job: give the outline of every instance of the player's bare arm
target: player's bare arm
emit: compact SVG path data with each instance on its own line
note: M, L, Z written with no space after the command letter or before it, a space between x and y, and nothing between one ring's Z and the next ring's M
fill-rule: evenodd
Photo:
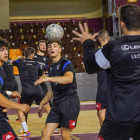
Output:
M10 108L19 110L25 112L23 113L27 113L30 109L29 105L23 104L19 104L9 100L0 93L1 103L0 101L0 106L7 108Z
M53 96L53 93L52 88L50 88L47 93L43 100L41 102L39 106L38 115L40 117L42 117L43 111L43 107L48 101L49 103L49 99L50 101Z
M41 76L35 83L35 85L37 85L41 83L48 82L55 82L59 84L68 84L72 83L73 79L73 73L71 72L67 72L63 75L65 76L53 77L48 77L45 75Z

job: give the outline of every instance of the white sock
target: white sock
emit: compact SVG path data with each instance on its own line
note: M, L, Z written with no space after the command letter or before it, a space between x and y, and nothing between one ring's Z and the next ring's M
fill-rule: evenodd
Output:
M25 132L29 131L28 130L28 128L26 122L27 121L21 123L21 124Z
M23 130L23 126L19 131L20 134Z

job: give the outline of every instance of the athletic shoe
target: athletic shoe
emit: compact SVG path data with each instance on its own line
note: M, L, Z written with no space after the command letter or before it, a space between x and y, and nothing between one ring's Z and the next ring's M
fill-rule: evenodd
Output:
M18 122L20 122L19 118L15 120Z
M54 131L54 134L59 134L60 133L58 128L57 127Z
M60 133L61 133L61 128L58 128Z
M26 132L25 133L23 128L19 131L18 136L19 137L25 137L30 136L30 130L29 130Z
M29 137L30 136L30 132L28 131L26 132L24 132L22 136L23 137Z

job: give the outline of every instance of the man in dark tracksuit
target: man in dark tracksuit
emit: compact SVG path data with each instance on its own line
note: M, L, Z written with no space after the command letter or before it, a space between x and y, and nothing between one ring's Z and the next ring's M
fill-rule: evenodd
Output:
M124 36L117 40L111 41L102 48L104 49L97 51L95 54L94 44L92 40L99 34L95 34L92 36L90 36L87 30L87 24L84 24L85 28L83 29L82 25L79 25L82 34L80 34L75 31L72 32L80 38L72 38L75 40L79 41L83 44L84 50L84 59L85 67L88 73L95 73L111 67L110 81L108 85L107 100L107 109L105 121L104 121L99 134L98 140L128 140L131 136L135 140L140 140L140 34L139 30L140 28L140 10L139 6L129 4L124 6L120 7L119 12L119 21L120 29Z

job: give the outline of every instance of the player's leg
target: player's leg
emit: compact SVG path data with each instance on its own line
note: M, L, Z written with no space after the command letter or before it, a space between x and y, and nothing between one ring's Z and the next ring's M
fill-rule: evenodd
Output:
M78 96L76 95L77 96L69 97L69 98L65 100L60 103L59 103L58 107L61 113L62 113L61 116L61 128L62 138L65 140L71 140L70 136L72 131L76 126L77 120L79 114L80 108L80 102Z
M41 136L41 140L50 140L50 138L54 131L59 125L59 123L46 123L46 124L42 131Z
M96 97L96 105L97 115L99 119L100 125L102 125L104 120L105 120L106 111L107 105L107 95L106 91L101 91L99 92L98 90Z
M28 136L26 137L30 136L30 131L28 129L27 122L26 124L25 118L25 114L22 112L18 110L17 113L18 111L18 115L21 125L22 125L22 129L20 130L18 135L19 137L26 136ZM25 103L31 106L31 105L33 101L33 96L31 94L27 93L21 93L21 96L20 103L23 104Z
M28 127L26 121L25 122L25 117L24 113L18 110L17 113L18 111L18 117L22 126L22 128L19 132L18 136L20 137L25 136L29 136L30 134L28 131Z
M134 127L134 125L122 125L111 122L107 120L105 120L102 125L99 133L98 139L103 140L129 140L132 134Z
M100 109L102 110L97 110L97 115L99 119L100 125L102 125L104 120L105 120L106 110L107 109Z
M72 140L70 136L73 130L74 129L66 128L61 127L61 131L62 131L61 135L63 140Z
M50 137L53 133L55 129L59 126L61 118L60 119L61 114L58 110L58 105L53 105L51 109L49 114L48 115L46 122L46 124L43 130L42 131L42 139L40 140L50 140Z

